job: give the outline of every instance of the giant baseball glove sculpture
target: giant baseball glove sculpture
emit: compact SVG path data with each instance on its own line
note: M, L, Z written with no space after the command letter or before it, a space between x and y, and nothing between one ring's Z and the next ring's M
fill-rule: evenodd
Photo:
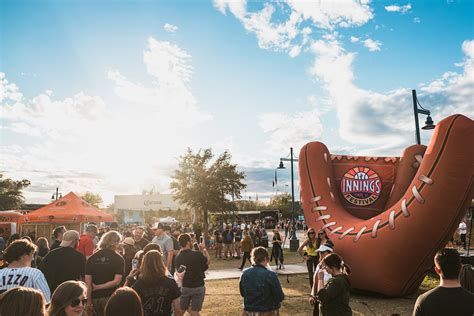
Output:
M317 142L308 143L301 150L299 158L299 169L300 187L304 212L307 223L316 229L325 229L335 244L335 249L352 268L351 282L353 287L392 296L400 296L412 293L418 288L426 273L432 267L434 254L445 245L453 234L471 202L474 192L474 121L462 115L453 115L441 121L436 127L429 146L416 145L406 148L401 158L341 156L331 155L324 144Z

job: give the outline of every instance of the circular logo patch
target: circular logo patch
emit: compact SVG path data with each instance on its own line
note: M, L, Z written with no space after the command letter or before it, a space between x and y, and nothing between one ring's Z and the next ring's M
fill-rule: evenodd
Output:
M354 167L346 172L342 178L341 183L341 191L345 199L352 204L359 206L366 206L372 204L379 198L382 188L382 181L377 173L368 167Z

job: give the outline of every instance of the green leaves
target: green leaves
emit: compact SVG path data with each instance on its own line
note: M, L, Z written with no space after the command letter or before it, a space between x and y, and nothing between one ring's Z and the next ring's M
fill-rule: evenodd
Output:
M242 182L245 177L244 172L238 170L236 164L231 163L231 154L227 151L225 151L215 159L211 149L201 149L195 154L189 147L187 152L179 158L178 169L174 171L172 178L171 187L175 194L175 199L186 205L191 209L197 211L199 215L203 218L207 229L207 212L211 211L220 212L231 212L235 211L235 206L230 199L233 198L237 199L241 198L241 191L247 186Z
M0 211L5 210L18 210L23 202L24 200L22 193L23 189L30 185L30 181L26 179L21 180L17 181L7 178L3 178L3 174L0 174Z

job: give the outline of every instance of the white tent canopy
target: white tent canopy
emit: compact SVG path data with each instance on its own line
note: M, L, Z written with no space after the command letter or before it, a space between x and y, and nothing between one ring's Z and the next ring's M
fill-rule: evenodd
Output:
M167 217L158 219L160 220L158 221L161 223L173 223L177 222L176 219L170 216Z

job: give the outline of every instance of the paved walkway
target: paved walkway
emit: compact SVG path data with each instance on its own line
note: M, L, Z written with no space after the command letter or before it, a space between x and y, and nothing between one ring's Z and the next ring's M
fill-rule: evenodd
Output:
M206 280L212 280L229 279L240 278L242 271L237 268L233 268L231 269L210 270L206 271ZM307 273L306 265L300 264L289 264L285 265L285 269L280 270L276 270L276 266L271 266L272 270L282 275L287 275L287 276L295 274L303 274Z

